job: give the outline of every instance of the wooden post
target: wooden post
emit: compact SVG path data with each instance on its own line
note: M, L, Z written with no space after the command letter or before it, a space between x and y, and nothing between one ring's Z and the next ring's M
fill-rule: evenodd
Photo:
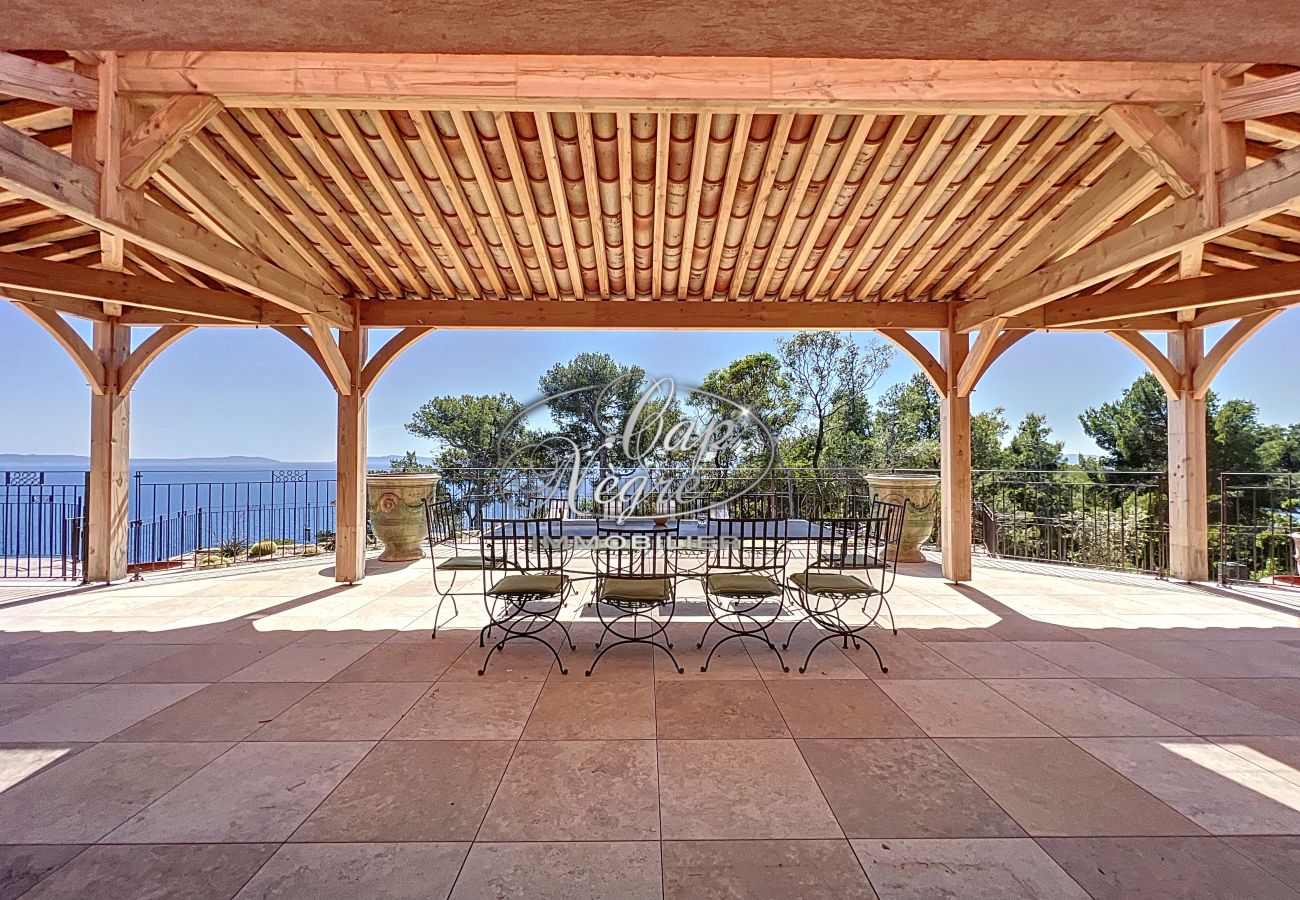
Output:
M958 375L969 352L969 335L949 329L941 333L941 361L947 377L947 389L941 403L941 525L942 572L945 578L952 582L968 581L972 576L971 549L971 433L969 396L961 396L958 387Z
M128 490L129 480L129 392L119 391L119 373L130 351L130 328L110 322L95 322L93 333L94 349L105 369L105 393L91 396L91 444L89 490L87 500L88 529L86 575L88 581L115 581L124 579L127 573L127 553L129 522Z
M1206 400L1194 397L1193 375L1204 354L1204 331L1185 326L1181 331L1168 333L1168 358L1180 375L1179 392L1169 400L1167 421L1170 548L1169 573L1172 578L1185 581L1201 581L1209 578L1208 556Z
M336 581L350 583L362 581L365 571L366 509L367 399L361 387L361 376L368 354L367 330L361 326L358 312L353 330L339 333L340 349L349 369L351 390L348 394L338 393L336 525Z

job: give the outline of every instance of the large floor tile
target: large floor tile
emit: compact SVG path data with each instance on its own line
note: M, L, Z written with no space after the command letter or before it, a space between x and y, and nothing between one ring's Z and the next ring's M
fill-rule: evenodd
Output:
M1259 767L1229 749L1197 738L1076 738L1080 746L1213 834L1300 834L1300 785Z
M1096 681L1101 686L1196 734L1205 735L1300 735L1300 722L1274 713L1191 679L1105 679Z
M659 809L655 746L653 741L525 741L518 745L485 818L478 839L489 841L524 840L645 840L659 837Z
M888 673L882 673L873 655L868 652L855 652L847 657L859 670L874 680L907 680L924 679L971 678L970 674L920 641L903 633L896 636L883 632L878 635L874 632L870 634L885 663Z
M0 741L94 741L101 740L179 701L203 688L203 684L177 684L147 685L102 685L44 707L0 727Z
M534 641L517 639L508 642L502 650L493 652L488 656L492 643L485 649L472 644L440 677L444 680L516 681L545 681L556 661L550 650ZM585 668L590 658L580 647L578 652L570 651L559 629L552 626L542 635L559 653L565 668L571 671L580 666ZM487 660L483 675L478 674Z
M272 900L310 896L316 900L358 900L362 898L383 898L387 900L446 900L469 850L468 843L331 843L327 844L289 844L282 846L237 895L237 900Z
M1276 676L1280 672L1266 664L1219 652L1206 643L1189 640L1169 640L1147 639L1143 640L1126 640L1114 643L1118 649L1185 677L1259 677Z
M981 682L972 679L960 680L880 681L881 690L929 735L934 737L1033 736L1052 735L1052 731L1042 723Z
M371 650L331 679L337 682L432 682L442 675L465 650L462 646L445 641L426 640L421 642L383 644Z
M833 897L848 900L875 900L876 896L849 844L842 840L804 840L800 841L753 840L749 841L667 841L662 847L665 900L787 900L793 898Z
M83 845L27 845L23 846L0 846L0 900L15 900L85 849Z
M319 685L289 682L258 683L225 682L209 685L168 707L111 736L110 741L237 741L243 739L303 698Z
M545 684L522 734L525 740L614 740L653 739L656 735L656 700L654 682L648 679L626 682L578 682L552 679Z
M25 716L39 709L70 698L91 688L87 685L77 684L0 684L0 725Z
M659 737L666 739L732 739L789 737L789 732L766 684L761 681L692 681L665 681L658 685L655 698Z
M861 738L920 737L924 732L878 687L868 680L812 680L808 681L773 681L768 684L768 688L791 734L797 738Z
M1249 897L1253 900L1295 900L1300 895L1215 837L1125 837L1121 838L1049 838L1039 842L1049 855L1097 900L1126 900L1133 897L1159 897L1168 900L1218 900L1229 897Z
M171 654L175 648L164 646L138 645L113 643L91 649L27 671L11 680L20 683L72 683L97 684L112 680L137 668L152 663ZM183 680L204 681L210 679L194 678ZM169 679L176 682L183 679Z
M113 843L283 841L351 770L372 745L368 742L330 742L326 743L241 743L116 829L107 840Z
M377 740L383 737L424 693L429 685L417 683L326 683L249 736L250 741L322 741Z
M216 682L253 663L272 652L264 648L246 645L224 645L199 644L180 648L173 646L165 648L176 652L135 668L115 679L119 683L157 683Z
M1212 741L1261 768L1279 775L1293 782L1300 783L1300 736L1215 736Z
M1094 641L1017 641L1018 646L1063 668L1078 676L1088 678L1149 678L1178 677L1176 674L1109 645Z
M659 762L661 812L664 839L838 838L843 834L793 740L659 740Z
M86 636L74 636L68 640L49 640L49 635L42 635L15 645L6 645L5 652L0 658L0 680L14 680L26 673L48 665L54 662L75 656L95 649L103 645L103 641L93 640Z
M526 897L532 900L603 900L612 896L625 900L662 900L663 894L659 844L654 842L533 842L529 843L478 843L473 846L461 872L452 895L453 900L498 900L502 898Z
M1201 679L1202 683L1269 711L1300 722L1300 678L1246 678L1242 679Z
M965 900L1088 900L1088 894L1072 879L1033 841L1025 839L971 839L923 840L854 841L853 846L881 900L900 900L904 898L923 900L939 897L961 898Z
M999 679L985 681L989 686L1064 736L1187 735L1187 731L1089 681L1082 679Z
M95 745L87 743L53 742L49 743L0 743L0 794L48 769L65 762L78 753Z
M959 641L955 642L931 642L927 645L976 678L1053 678L1068 677L1070 672L1008 641L992 642Z
M178 743L156 744L98 744L0 794L0 843L62 843L95 841L221 755L230 745L217 743Z
M1286 836L1260 836L1226 837L1221 839L1235 850L1250 859L1296 891L1300 893L1300 836L1288 835Z
M466 841L474 838L503 775L514 745L510 742L468 741L386 741L380 742L292 836L294 841L396 842L417 841Z
M25 897L40 900L75 897L82 898L174 898L178 900L226 900L272 855L273 844L206 844L143 846L91 846L65 866L44 880Z
M798 746L845 833L850 837L964 837L1023 836L1023 830L931 740L873 739L869 740L799 740Z
M278 649L223 679L230 682L274 682L279 681L320 682L329 680L373 648L366 644L346 644L302 645L296 644Z
M939 744L1019 825L1034 836L1175 835L1202 833L1191 821L1064 738L1044 739L942 739Z
M542 689L542 681L517 681L452 680L439 682L406 713L388 735L391 740L514 740L520 736Z
M674 642L673 653L679 665L685 670L686 674L679 674L665 653L655 652L653 664L656 679L669 681L686 680L737 680L760 679L761 675L744 644L752 643L754 656L772 652L755 639L741 639L729 641L718 648L709 659L713 647L723 635L716 626L701 649L695 646L702 628L683 627L671 632ZM707 660L708 672L701 671Z

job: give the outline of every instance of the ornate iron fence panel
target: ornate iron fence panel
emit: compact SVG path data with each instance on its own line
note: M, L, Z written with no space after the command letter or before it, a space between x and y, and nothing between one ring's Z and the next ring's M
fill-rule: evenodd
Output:
M1216 577L1223 584L1297 574L1295 534L1300 534L1300 473L1266 473L1229 472L1220 474L1217 497L1211 498L1210 558L1215 561Z
M45 483L44 472L6 472L0 490L0 578L29 578L78 579L83 576L85 488L83 483L69 484Z

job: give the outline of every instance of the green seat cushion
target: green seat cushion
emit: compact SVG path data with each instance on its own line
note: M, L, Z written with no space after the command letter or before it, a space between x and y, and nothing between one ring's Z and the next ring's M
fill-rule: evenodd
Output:
M612 577L603 579L600 592L600 599L605 602L617 603L621 602L630 603L655 604L667 603L671 596L671 580L667 578L624 578Z
M564 586L566 580L565 576L557 574L527 574L504 576L487 592L493 596L530 595L546 596L560 593Z
M438 564L437 569L442 570L469 570L478 571L488 567L485 558L477 555L469 555L465 556L454 556Z
M781 586L768 576L755 574L733 573L710 575L707 580L708 591L716 595L730 597L754 597L779 596L782 592Z
M875 593L875 589L868 581L856 576L836 573L804 572L792 576L791 579L797 586L811 594L864 594Z

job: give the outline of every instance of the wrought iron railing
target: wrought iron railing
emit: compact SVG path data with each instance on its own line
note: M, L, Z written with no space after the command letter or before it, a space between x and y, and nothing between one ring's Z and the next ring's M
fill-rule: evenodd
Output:
M1296 575L1295 545L1291 534L1300 532L1300 473L1269 473L1227 472L1219 476L1217 497L1211 497L1210 558L1216 562L1217 577L1220 582L1257 581L1268 577Z
M49 578L76 579L82 576L84 561L84 481L70 484L47 483L44 472L5 472L0 484L0 578Z

